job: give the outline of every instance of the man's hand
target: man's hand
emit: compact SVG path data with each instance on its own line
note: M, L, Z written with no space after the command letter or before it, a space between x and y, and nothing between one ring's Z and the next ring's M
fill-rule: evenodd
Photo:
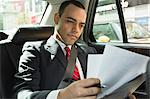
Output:
M97 93L98 95L101 91L100 88L93 86L99 84L100 84L100 80L99 80L95 78L91 78L87 79L81 80L74 82L67 87L63 89L59 92L58 99L96 99Z
M129 99L136 99L136 97L132 94L131 93L128 95Z

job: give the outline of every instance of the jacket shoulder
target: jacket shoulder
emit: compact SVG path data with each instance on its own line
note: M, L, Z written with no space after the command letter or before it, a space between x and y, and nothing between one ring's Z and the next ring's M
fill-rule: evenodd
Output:
M76 45L82 50L86 53L89 54L93 53L97 53L96 49L93 47L88 46L84 41L81 40L76 43Z
M40 48L44 42L45 41L35 41L31 42L26 42L23 47L22 51L27 50L35 50L35 49L39 51L40 51Z

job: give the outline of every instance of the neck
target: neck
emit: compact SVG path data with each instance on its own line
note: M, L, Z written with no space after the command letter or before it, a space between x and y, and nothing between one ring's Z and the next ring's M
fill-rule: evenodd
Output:
M55 31L53 35L54 38L62 42L63 43L67 46L73 46L71 45L67 45L64 41L59 33L59 31L55 29Z
M58 32L56 30L53 35L53 36L55 40L60 42L64 44L65 46L69 46L66 44L65 43Z

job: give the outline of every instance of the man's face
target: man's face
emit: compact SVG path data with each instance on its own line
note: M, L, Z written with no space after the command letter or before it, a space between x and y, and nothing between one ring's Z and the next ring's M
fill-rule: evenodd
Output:
M78 7L72 4L71 4L67 6L64 11L62 15L61 14L61 18L58 14L56 19L55 21L56 27L57 25L57 30L62 39L63 42L67 45L73 45L75 42L80 36L83 30L85 24L86 18L86 14L85 10Z

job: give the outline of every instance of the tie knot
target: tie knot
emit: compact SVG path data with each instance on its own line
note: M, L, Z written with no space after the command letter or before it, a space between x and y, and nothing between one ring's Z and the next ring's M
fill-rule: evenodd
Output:
M65 47L66 55L67 59L71 58L70 57L70 48L69 47Z

